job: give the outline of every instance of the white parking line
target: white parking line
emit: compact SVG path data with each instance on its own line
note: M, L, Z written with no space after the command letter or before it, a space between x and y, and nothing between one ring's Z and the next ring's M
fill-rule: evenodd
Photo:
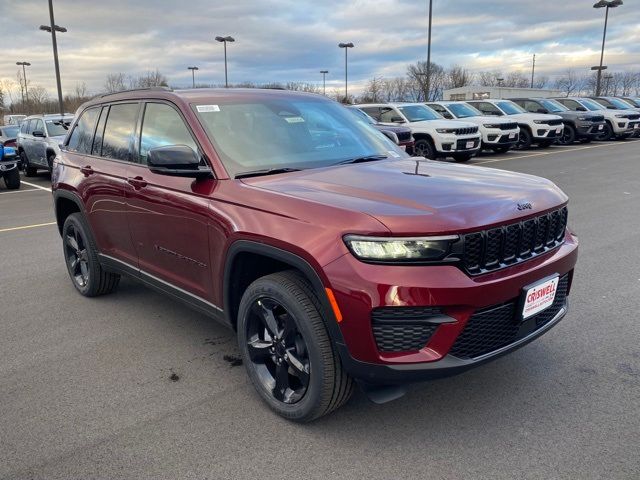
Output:
M35 184L21 180L21 183L23 183L30 186L46 191L50 192L52 191L51 188L44 187L40 185Z
M13 227L8 228L0 229L0 233L18 230L27 229L46 226L56 225L57 222L48 222L50 223L35 224L23 226Z
M32 192L36 191L34 192L40 191L40 190L33 188L29 188L31 189L26 189L12 190L0 192L0 195L7 194L19 193Z

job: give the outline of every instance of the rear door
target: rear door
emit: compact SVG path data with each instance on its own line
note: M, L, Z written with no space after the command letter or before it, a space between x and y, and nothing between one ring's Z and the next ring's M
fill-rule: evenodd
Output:
M45 155L47 143L46 138L46 132L43 120L41 119L35 119L31 122L35 122L32 126L31 152L29 155L29 161L34 164L38 164L40 166L46 166L46 155ZM32 134L36 132L40 133L44 136L36 136Z
M30 161L34 157L33 144L33 138L31 134L36 123L36 119L32 119L25 122L26 126L25 132L21 134L21 145L25 153Z
M137 146L137 163L131 165L126 190L129 226L138 257L140 271L204 299L212 298L212 277L210 263L210 248L208 235L210 206L209 195L215 187L216 182L212 179L200 180L155 174L147 166L148 151L153 148L172 145L186 145L202 156L200 148L178 109L172 104L160 101L146 102Z

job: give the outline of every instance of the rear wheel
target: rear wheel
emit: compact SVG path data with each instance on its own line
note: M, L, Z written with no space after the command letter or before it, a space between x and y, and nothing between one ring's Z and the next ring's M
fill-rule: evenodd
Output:
M285 418L299 422L308 422L320 417L339 407L349 399L353 391L353 381L343 370L338 354L334 349L323 320L319 302L305 278L296 271L286 271L263 277L253 282L242 295L238 315L238 341L249 377L261 397L271 409Z
M605 122L602 132L598 134L595 138L595 140L600 141L606 141L610 139L613 135L613 130L609 122Z
M22 162L22 167L25 173L25 176L30 177L35 176L37 173L37 168L34 167L30 165L28 158L25 152L23 150L20 154L20 155Z
M7 189L19 189L21 184L19 169L16 167L6 172L5 171L4 180Z
M84 219L80 213L73 213L65 220L62 233L64 257L70 277L76 289L83 295L89 297L97 296L109 293L116 289L120 279L120 275L105 271L99 263L97 250L91 238Z
M519 149L527 149L531 147L532 141L532 135L530 131L526 128L521 128L517 145L518 150Z
M434 146L431 140L427 138L422 138L415 141L414 150L415 156L421 156L430 159L436 159L436 151Z
M575 142L576 138L576 132L575 128L571 125L565 123L563 132L561 137L558 142L563 145L571 145Z
M50 173L51 172L53 167L53 162L56 156L54 153L51 153L47 155L47 162Z

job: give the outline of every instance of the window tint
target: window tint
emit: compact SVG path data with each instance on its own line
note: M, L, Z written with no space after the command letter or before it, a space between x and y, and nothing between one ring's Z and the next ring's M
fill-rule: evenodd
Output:
M94 130L98 116L99 110L98 108L92 108L83 112L72 132L68 144L68 149L79 153L90 154Z
M147 103L145 111L141 135L139 158L140 163L146 164L149 150L159 147L173 145L184 145L190 147L196 152L198 151L197 146L179 113L169 105L156 103Z
M36 119L31 119L29 122L28 133L31 134L35 129L35 128L37 121Z
M135 103L129 104L116 104L111 106L108 115L103 138L101 156L120 160L131 161L131 143L136 125L139 104Z
M544 109L544 107L540 105L536 102L527 100L528 101L524 101L524 105L522 105L522 102L515 102L517 103L521 106L522 106L529 112L538 113L539 108L540 109Z
M366 113L377 121L380 121L380 108L378 107L361 107L360 109Z
M44 125L42 121L43 120L37 119L33 120L32 121L32 132L37 131L44 133Z
M500 111L497 107L490 103L486 102L479 102L475 103L470 104L475 107L485 115L491 115L500 116L504 114Z
M99 118L92 146L91 153L98 156L101 155L102 142L107 115L110 107L106 106L102 108Z

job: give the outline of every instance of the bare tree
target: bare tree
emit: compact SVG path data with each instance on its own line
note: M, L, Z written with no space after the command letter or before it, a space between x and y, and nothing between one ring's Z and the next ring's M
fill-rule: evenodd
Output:
M169 86L166 77L157 70L153 71L149 71L135 78L135 88L147 88L159 86Z
M127 87L125 85L126 75L123 73L116 73L114 74L108 74L105 81L104 86L104 91L107 93L113 93L121 91L126 90Z
M477 75L477 79L478 83L482 86L486 86L491 87L498 86L499 82L498 81L499 78L503 78L502 72L498 70L492 71L485 71L481 72Z
M382 77L374 77L370 79L364 91L359 99L360 102L365 103L376 103L384 101L384 85L385 87L384 81Z
M503 82L503 86L508 87L521 88L525 88L530 87L530 82L529 78L520 71L515 71L513 72L509 72Z
M546 88L549 84L549 77L547 76L541 75L543 76L539 76L535 77L533 85L534 88L541 89Z
M427 62L418 62L409 66L407 70L407 78L411 82L409 90L412 101L419 102L436 100L442 97L442 93L445 85L445 73L443 68L435 63L431 63L430 70L430 78L427 83Z
M469 85L473 82L474 75L466 69L458 65L454 65L446 71L446 88L448 89L461 87Z
M582 90L585 86L584 81L581 77L577 75L575 71L571 70L567 70L564 74L556 79L554 84L556 89L563 91L566 97L568 97Z

